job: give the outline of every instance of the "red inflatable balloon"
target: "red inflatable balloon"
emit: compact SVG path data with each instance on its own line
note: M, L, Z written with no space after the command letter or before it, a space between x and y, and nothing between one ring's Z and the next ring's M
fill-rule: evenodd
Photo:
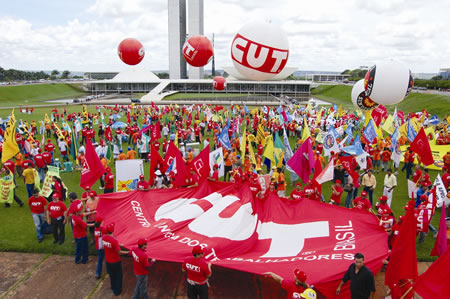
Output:
M220 76L215 76L213 80L213 87L217 90L224 90L226 87L226 79L224 77Z
M213 54L213 47L211 43L207 37L198 35L197 36L193 36L188 39L185 43L183 47L183 55L187 63L195 67L200 67L204 66L209 63L212 58Z
M129 65L136 65L140 63L144 57L145 55L145 51L143 45L137 40L133 38L129 38L125 39L119 44L118 49L118 54L121 60L125 63Z

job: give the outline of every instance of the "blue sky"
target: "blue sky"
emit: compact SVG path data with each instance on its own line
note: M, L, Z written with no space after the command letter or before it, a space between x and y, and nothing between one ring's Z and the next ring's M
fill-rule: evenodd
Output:
M295 0L266 1L254 0L205 0L205 35L210 37L215 33L216 67L231 66L230 45L234 36L245 23L256 21L270 21L284 30L289 37L290 51L288 65L303 70L318 70L341 71L348 68L356 68L362 65L371 65L383 60L396 60L408 65L413 72L437 72L439 68L450 67L450 0L437 0L426 2L419 0L380 0L376 1L340 0L299 1ZM127 68L117 56L117 46L123 38L132 37L139 39L145 47L146 55L140 66L153 70L168 69L167 0L79 0L75 1L51 0L4 1L0 13L0 67L7 68L44 70L55 69L77 71L119 71Z

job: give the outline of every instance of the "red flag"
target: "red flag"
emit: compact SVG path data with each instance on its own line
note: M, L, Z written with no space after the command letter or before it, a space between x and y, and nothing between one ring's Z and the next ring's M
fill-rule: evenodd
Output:
M83 167L81 172L80 183L80 187L84 187L88 185L91 186L106 172L89 138L86 138L86 147L85 160L82 166Z
M202 150L196 158L192 161L191 166L196 172L200 179L208 177L210 173L209 152L210 152L209 145Z
M376 109L373 109L371 114L372 118L376 124L378 126L379 126L382 120L385 116L387 114L387 110L386 109L383 105L379 105Z
M173 183L175 187L178 187L186 185L186 179L190 176L185 162L183 158L181 153L172 141L170 141L165 157L164 162L166 169L170 168L172 163L175 162L175 167L172 166L173 170L176 174L176 178Z
M393 246L391 253L388 267L386 271L385 280L385 285L388 285L392 289L406 281L415 281L418 275L416 251L416 225L417 221L414 215L414 209L415 201L411 200L408 204L408 208L399 233Z
M431 256L440 256L444 254L447 250L447 234L446 219L445 221L446 215L446 211L445 202L443 202L442 206L440 224L438 234L432 251L430 255Z
M353 170L355 169L357 163L354 157L352 156L342 156L340 157L339 158L340 163L341 162L343 166L352 178L354 182L358 182L359 178L359 174Z
M108 141L112 141L113 139L111 128L112 127L108 126L107 127L105 131L105 136Z
M427 269L428 270L418 277L417 281L414 286L414 290L421 296L426 299L431 298L444 298L446 293L448 297L450 293L450 285L448 275L448 269L450 269L450 250L448 250Z
M158 168L163 174L166 170L166 169L164 161L161 157L159 153L152 144L151 147L150 167L149 172L150 170L150 175L149 184L152 186L154 184L154 180L156 176L155 172Z
M161 134L160 123L159 121L152 127L151 132L151 138L152 142L157 140L161 138Z
M318 176L322 171L322 167L321 162L318 156L315 161L314 172L313 178L316 179Z
M429 165L434 163L433 155L432 154L430 145L423 127L422 127L412 143L411 142L410 149L419 155L424 165Z

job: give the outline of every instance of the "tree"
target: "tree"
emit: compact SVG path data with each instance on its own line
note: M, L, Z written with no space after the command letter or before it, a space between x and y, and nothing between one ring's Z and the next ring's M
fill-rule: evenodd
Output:
M443 77L439 75L437 76L435 76L431 78L431 79L436 81L444 79L443 78Z
M169 74L165 72L161 72L163 73L157 73L156 75L161 79L167 79L169 78Z
M69 77L70 73L70 71L66 70L64 70L61 76L61 79L67 79Z
M55 77L59 75L60 74L58 70L54 70L50 73L52 74L50 75Z

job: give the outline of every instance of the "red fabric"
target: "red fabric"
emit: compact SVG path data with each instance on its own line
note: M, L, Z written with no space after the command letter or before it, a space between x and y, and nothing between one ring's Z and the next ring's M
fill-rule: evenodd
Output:
M150 155L151 155L150 163L149 176L150 174L149 184L153 186L155 178L156 178L155 172L158 168L163 174L165 171L165 166L164 162L159 153L153 145L151 145L151 151Z
M433 155L432 154L430 145L424 130L423 127L422 127L413 142L411 143L410 148L411 150L419 155L421 159L421 162L425 165L429 165L434 163Z
M378 127L380 124L384 116L387 115L387 111L385 107L383 105L379 105L376 109L373 109L371 114L372 118Z
M386 271L385 280L385 285L392 286L397 284L401 281L410 279L414 280L418 277L416 250L416 218L414 215L414 207L415 203L412 199L408 204L408 208L402 223L399 234L396 238L390 256L389 265Z
M135 247L130 251L129 255L131 255L133 259L133 268L135 275L146 275L150 272L145 268L150 266L150 264L146 252L139 248Z
M50 202L47 208L50 214L50 218L55 219L65 215L64 214L64 213L67 209L64 203L65 202L59 201L57 202Z
M210 271L207 263L203 258L199 259L195 258L192 256L185 258L183 265L182 263L182 267L187 273L187 278L201 285L205 284L208 277L211 273L211 271Z
M209 146L207 146L201 151L198 156L194 158L191 164L191 168L195 170L197 174L200 179L206 178L209 176L210 170L209 156L210 150Z
M152 127L151 132L151 141L155 141L161 138L161 134L160 123L159 121Z
M447 250L444 254L431 265L426 272L419 276L414 286L414 290L425 299L430 298L444 298L445 294L450 294L450 287L448 275L448 269L450 269L450 250Z
M186 183L186 179L190 178L188 170L181 153L172 141L170 141L164 160L165 170L169 168L174 159L175 161L175 169L171 170L176 172L175 182L174 180L173 185L176 187L184 186Z
M75 239L80 238L86 237L87 236L86 231L87 223L83 221L81 217L79 216L74 216L76 215L72 216L73 234Z
M112 127L108 126L105 131L105 136L107 140L111 142L113 139L111 128Z
M445 221L446 215L446 208L445 204L442 204L441 216L439 228L437 237L432 251L430 255L431 256L439 256L443 255L447 250L448 252L447 239L447 232L446 219Z
M337 286L348 268L348 263L353 261L355 252L364 252L367 266L375 273L381 268L383 259L387 256L387 236L384 230L378 226L378 219L374 215L306 199L302 199L294 201L282 198L272 193L268 194L264 200L254 199L247 182L237 183L215 182L206 180L196 188L164 189L154 189L147 192L134 191L119 193L101 194L96 214L105 220L104 226L114 221L116 228L115 234L120 243L129 248L136 246L137 240L142 237L149 240L147 251L152 253L152 258L168 261L183 262L186 256L190 256L193 245L201 245L205 250L205 259L215 265L258 274L271 271L286 279L292 279L292 269L299 267L308 274L308 283L313 284L326 296L333 298ZM348 287L342 291L344 296L349 295Z
M28 204L33 214L40 214L45 212L45 207L47 204L47 202L44 197L40 196L37 198L36 198L33 196L29 198Z
M293 280L289 280L283 279L281 284L281 288L285 290L288 294L286 298L289 299L296 299L301 298L300 294L304 292L305 288L304 288L300 285L296 285L295 281Z
M87 185L91 186L94 185L97 180L106 172L90 140L86 138L86 150L84 164L81 166L83 167L81 173L80 182L80 186L83 187Z
M110 235L103 235L102 238L102 242L104 247L105 253L105 258L106 262L111 263L115 263L120 261L121 259L119 253L120 249L120 245L118 241L113 237Z
M355 185L355 187L359 187L359 175L358 173L354 171L355 160L353 156L340 156L339 159L346 170L353 179L353 181Z

